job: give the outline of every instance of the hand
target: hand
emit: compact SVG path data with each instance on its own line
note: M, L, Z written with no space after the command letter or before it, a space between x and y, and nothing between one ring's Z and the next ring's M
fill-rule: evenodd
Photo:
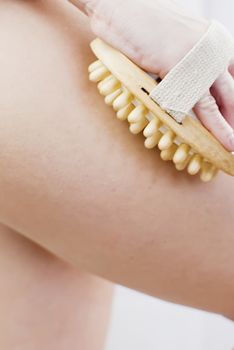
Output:
M91 27L94 33L108 43L122 52L138 65L148 72L156 73L162 78L187 54L202 36L208 28L208 22L201 18L191 17L186 13L172 0L70 0L90 17ZM234 151L234 79L234 60L222 75L218 77L211 88L199 102L194 107L194 111L196 115L206 128L230 151Z

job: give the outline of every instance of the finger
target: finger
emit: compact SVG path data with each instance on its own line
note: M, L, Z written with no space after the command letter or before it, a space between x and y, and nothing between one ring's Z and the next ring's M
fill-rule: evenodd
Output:
M215 99L219 107L221 113L230 125L234 128L234 80L228 71L225 71L216 81L213 85L211 89L211 93Z
M74 5L83 12L85 13L85 1L73 0L67 0Z
M209 92L194 106L194 111L198 118L201 122L220 142L226 149L230 151L234 151L234 132L232 128L224 118L221 113L219 109L213 96Z
M89 14L92 13L93 8L94 4L94 0L90 1L92 0L67 0L74 5L85 14L87 15L91 15Z

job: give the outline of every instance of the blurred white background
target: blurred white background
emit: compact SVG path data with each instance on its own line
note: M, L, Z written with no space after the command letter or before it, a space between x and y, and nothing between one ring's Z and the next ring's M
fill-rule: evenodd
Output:
M234 350L234 324L220 316L212 315L207 313L160 301L156 299L127 289L122 287L117 287L113 310L113 314L107 347L107 350L207 350Z
M117 287L112 320L107 346L107 350L190 350L234 350L234 323L230 322L219 316L209 314L180 306L170 304L121 287ZM207 17L218 19L230 29L234 35L234 0L176 0L196 14L202 14Z

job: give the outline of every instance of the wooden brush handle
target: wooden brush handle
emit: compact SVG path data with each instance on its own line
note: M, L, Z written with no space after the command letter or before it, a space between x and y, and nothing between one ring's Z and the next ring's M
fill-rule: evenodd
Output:
M210 132L202 126L200 122L188 116L183 120L182 124L178 124L171 116L160 108L148 95L157 84L154 79L137 66L121 53L108 45L100 39L98 38L91 43L91 47L93 51L98 58L117 79L119 81L140 101L143 103L146 108L159 118L162 123L167 126L173 133L173 137L178 137L183 144L189 145L195 154L199 154L206 160L213 164L218 169L220 169L234 177L234 155L226 150Z

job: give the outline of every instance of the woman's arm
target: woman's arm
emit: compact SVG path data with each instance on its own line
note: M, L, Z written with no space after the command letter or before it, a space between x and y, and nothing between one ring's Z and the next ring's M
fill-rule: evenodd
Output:
M48 1L0 3L0 43L1 47L0 66L0 165L0 220L67 261L113 281L161 298L234 317L234 232L233 228L234 180L222 174L212 184L205 185L176 171L169 165L161 161L155 149L150 152L144 149L141 137L130 136L126 125L117 121L111 109L107 107L87 78L87 66L93 59L88 45L91 38L85 19L61 0L56 3Z

